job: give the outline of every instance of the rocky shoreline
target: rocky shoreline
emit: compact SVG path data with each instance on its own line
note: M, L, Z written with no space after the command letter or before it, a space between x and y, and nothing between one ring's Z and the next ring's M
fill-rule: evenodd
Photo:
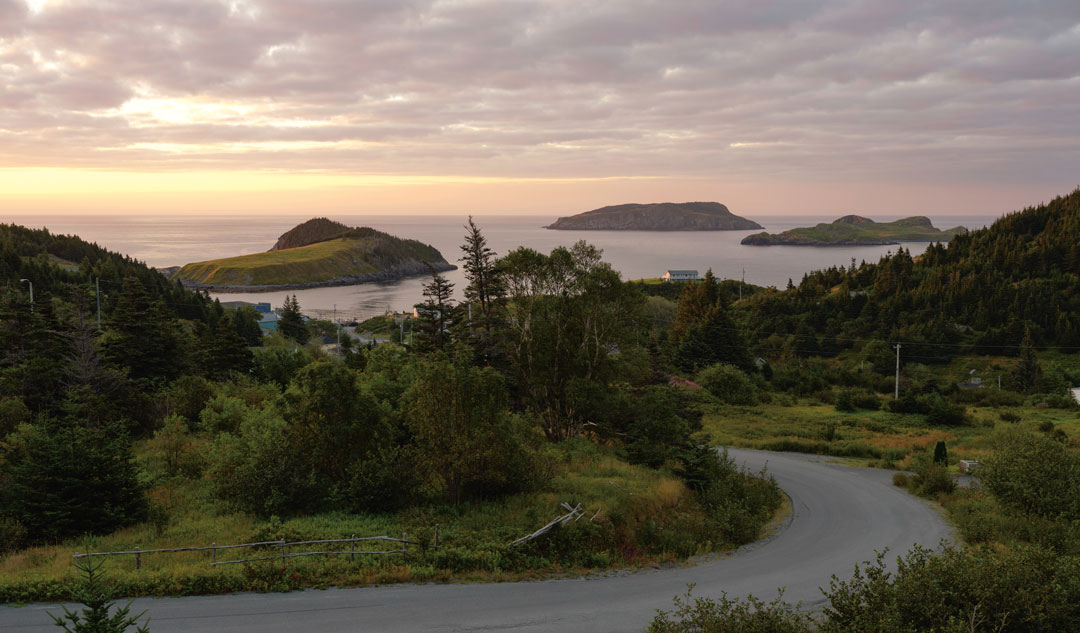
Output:
M236 286L209 284L183 279L179 280L185 288L213 292L262 292L286 290L297 290L317 288L357 285L361 284L394 281L404 278L430 274L430 269L425 265L410 265L404 267L372 273L348 275L329 280L291 284L259 285ZM445 263L430 264L436 272L443 272L458 269L456 265Z

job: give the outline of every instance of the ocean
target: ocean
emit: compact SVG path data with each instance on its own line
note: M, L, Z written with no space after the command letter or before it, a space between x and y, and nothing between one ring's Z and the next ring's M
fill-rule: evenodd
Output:
M584 240L602 249L604 258L627 279L658 277L668 269L696 269L702 274L710 267L719 278L738 279L744 275L747 283L784 288L789 278L797 283L806 272L863 261L874 262L897 247L893 246L840 247L744 246L739 243L743 237L755 231L676 232L603 231L555 231L541 228L555 220L555 216L478 216L473 218L498 255L523 245L542 252ZM20 216L5 220L36 228L45 227L55 233L71 233L159 268L268 250L282 234L311 215L282 216L194 216L170 215L129 216L84 214ZM390 311L408 310L422 300L421 287L428 277L417 277L390 282L294 291L304 313L325 318L363 319ZM397 236L416 239L436 247L450 263L458 263L467 216L362 216L334 215L330 218L352 226L368 226ZM831 221L836 217L790 215L753 217L771 233ZM959 225L974 229L989 225L995 216L931 216L934 226L944 229ZM277 308L290 292L279 291L264 293L212 293L222 300L267 301ZM462 269L444 273L460 295L465 283ZM926 243L904 243L914 254L924 251ZM900 216L868 216L878 221L892 221Z

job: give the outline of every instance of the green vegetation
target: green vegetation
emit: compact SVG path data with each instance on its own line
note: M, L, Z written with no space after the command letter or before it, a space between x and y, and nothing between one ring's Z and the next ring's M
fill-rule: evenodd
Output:
M814 226L791 229L778 234L761 233L745 237L740 243L748 245L795 245L818 246L844 246L894 244L901 242L932 241L947 241L953 237L968 232L964 227L958 227L942 230L933 227L929 219L922 216L909 217L891 222L878 222L856 215L847 215L831 223L820 223Z
M352 278L357 281L378 279L378 275L413 275L427 271L426 264L449 267L442 255L434 248L414 240L402 239L368 228L349 230L341 237L280 250L187 264L176 273L177 278L190 283L207 286L281 286L345 280Z
M251 317L168 283L162 289L131 275L114 284L100 334L86 320L85 277L62 277L31 305L14 280L37 261L19 257L0 290L0 330L13 348L35 351L4 356L0 397L4 433L0 450L0 538L7 551L0 561L0 602L68 598L78 590L69 560L86 531L96 535L95 550L149 549L263 541L408 534L415 544L431 544L438 524L441 547L410 546L408 555L311 558L222 567L209 566L205 552L145 555L140 572L122 558L108 559L120 593L128 595L204 593L453 578L519 578L543 573L671 560L752 541L781 504L781 494L768 476L740 472L732 461L696 444L690 435L699 428L695 405L650 367L649 328L641 316L644 299L601 260L599 251L583 243L544 254L521 248L497 259L486 247L477 227L469 225L464 250L470 305L458 305L436 271L409 346L386 344L329 354L316 344L297 345L328 324L302 321L296 297L287 298L276 335L249 340ZM561 514L564 501L588 511L585 519L515 547L509 544ZM48 246L51 235L24 234L18 244L28 249ZM183 319L162 298L180 292L176 306L205 308Z

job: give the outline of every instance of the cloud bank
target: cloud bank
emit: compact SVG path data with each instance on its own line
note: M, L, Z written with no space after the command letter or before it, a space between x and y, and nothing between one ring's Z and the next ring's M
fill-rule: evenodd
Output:
M0 167L85 167L146 170L263 169L513 178L616 177L787 180L1076 184L1080 153L1080 6L1076 0L1045 1L743 0L326 0L302 3L288 0L124 0L118 1L0 0Z

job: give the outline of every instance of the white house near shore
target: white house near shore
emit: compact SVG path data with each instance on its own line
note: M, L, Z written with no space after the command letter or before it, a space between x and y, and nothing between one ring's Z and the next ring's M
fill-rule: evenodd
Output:
M693 281L699 279L698 270L667 270L661 278L664 282L677 281Z

